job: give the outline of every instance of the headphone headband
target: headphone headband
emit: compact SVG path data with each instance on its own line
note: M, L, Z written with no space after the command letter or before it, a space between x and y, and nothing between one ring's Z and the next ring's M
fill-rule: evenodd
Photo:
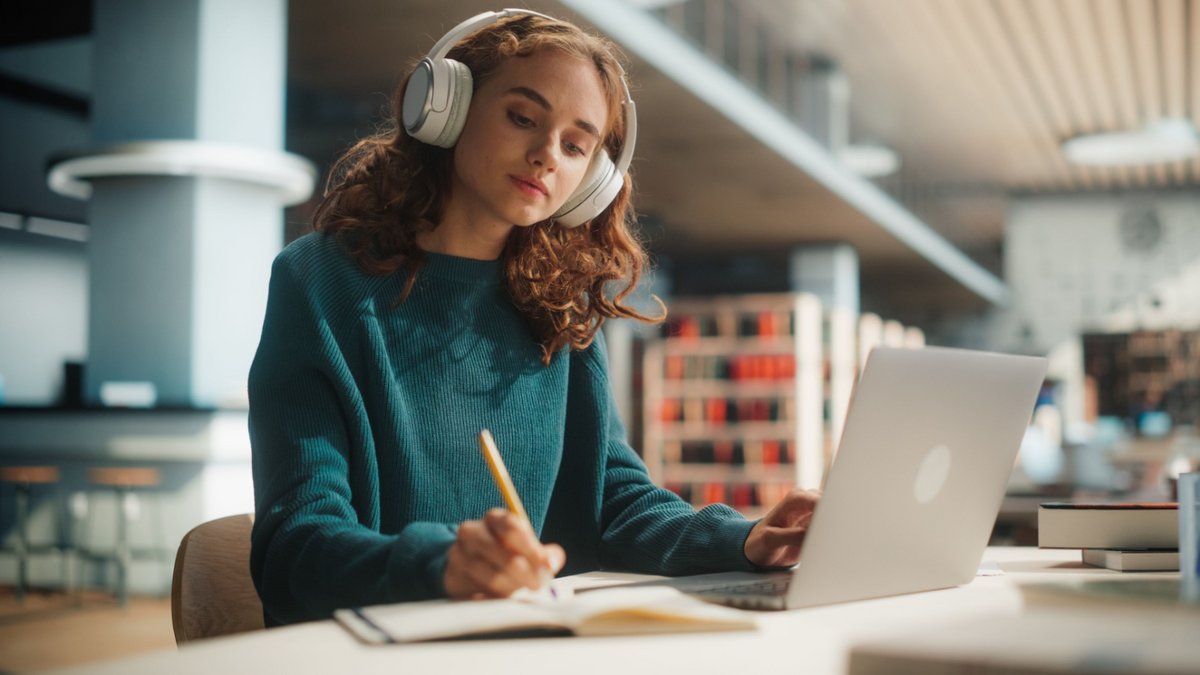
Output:
M447 54L460 39L485 26L505 18L523 15L529 15L541 17L550 20L555 20L554 18L544 14L530 10L508 8L498 11L486 11L469 18L459 23L435 43L426 58L434 59L444 58Z

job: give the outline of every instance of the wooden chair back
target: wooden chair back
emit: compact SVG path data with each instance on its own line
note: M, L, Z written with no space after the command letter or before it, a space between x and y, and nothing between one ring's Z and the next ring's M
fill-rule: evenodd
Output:
M251 631L264 628L262 605L252 581L249 568L252 514L239 514L209 521L192 529L181 540L174 566L171 600L173 626L177 645L193 640Z

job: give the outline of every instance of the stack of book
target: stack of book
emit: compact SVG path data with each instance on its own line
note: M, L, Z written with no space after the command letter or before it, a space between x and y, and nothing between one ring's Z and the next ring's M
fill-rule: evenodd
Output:
M1119 571L1179 571L1178 535L1178 507L1176 503L1125 502L1121 503L1084 503L1048 502L1040 505L1038 513L1038 545L1042 548L1080 548L1083 563Z

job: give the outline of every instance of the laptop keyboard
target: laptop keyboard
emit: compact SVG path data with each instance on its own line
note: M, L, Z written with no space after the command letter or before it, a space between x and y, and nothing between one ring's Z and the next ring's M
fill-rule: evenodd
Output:
M736 596L776 595L785 593L791 581L792 576L783 576L754 581L746 581L730 583L724 583L708 586L687 586L687 592L703 595Z

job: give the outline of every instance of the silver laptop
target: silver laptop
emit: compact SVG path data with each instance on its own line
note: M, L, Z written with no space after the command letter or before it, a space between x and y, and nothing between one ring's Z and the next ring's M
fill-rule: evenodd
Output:
M727 573L674 578L664 582L713 602L755 609L789 609L944 588L968 583L976 574L994 524L1016 456L1045 375L1046 359L940 348L918 350L879 348L872 351L854 392L838 450L804 544L801 563L789 571L769 574Z

